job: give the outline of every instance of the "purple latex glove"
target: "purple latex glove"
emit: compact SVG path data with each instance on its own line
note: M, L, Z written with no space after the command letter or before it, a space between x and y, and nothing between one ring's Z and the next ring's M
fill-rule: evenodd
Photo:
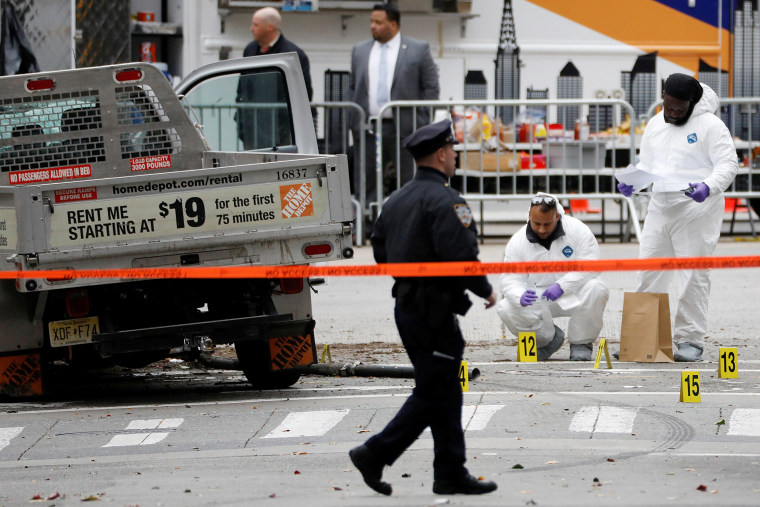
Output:
M693 188L692 192L687 192L685 195L691 198L698 203L702 203L709 196L710 190L708 186L702 182L697 183L689 183L689 186Z
M543 291L542 296L551 301L554 301L564 294L563 290L557 282Z
M617 186L618 190L626 197L630 197L633 194L634 188L632 185L627 185L624 183L620 182Z
M520 299L520 304L524 307L532 305L537 299L536 291L531 290L526 290L523 294Z

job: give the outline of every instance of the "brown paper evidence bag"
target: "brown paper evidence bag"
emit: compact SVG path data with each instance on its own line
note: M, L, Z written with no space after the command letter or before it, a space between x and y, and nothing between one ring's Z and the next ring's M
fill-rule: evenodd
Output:
M624 292L624 299L620 341L620 361L645 362L673 362L673 352L668 293L648 293Z

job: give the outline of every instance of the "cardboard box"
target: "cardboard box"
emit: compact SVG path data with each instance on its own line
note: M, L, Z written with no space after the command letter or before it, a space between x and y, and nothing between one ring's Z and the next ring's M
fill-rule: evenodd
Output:
M497 163L499 172L511 172L517 170L518 162L514 152L510 151L502 151L500 152L482 152L482 167L484 172L497 172ZM465 152L459 152L459 168L475 171L481 171L481 152L476 150L467 150L465 162Z

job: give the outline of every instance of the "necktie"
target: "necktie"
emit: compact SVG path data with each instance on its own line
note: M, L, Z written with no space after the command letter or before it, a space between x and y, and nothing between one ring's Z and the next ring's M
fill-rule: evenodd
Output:
M260 53L264 54L268 52L270 48L269 46L260 46Z
M387 44L381 44L380 63L379 61L378 75L377 98L378 106L382 107L385 103L389 101L389 96L387 80L388 75L387 62Z

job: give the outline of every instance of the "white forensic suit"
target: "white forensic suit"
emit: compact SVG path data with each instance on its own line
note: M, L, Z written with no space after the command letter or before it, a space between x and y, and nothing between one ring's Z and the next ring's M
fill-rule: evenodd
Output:
M597 272L568 272L564 273L505 273L501 275L501 290L504 298L497 304L497 312L508 328L517 337L519 332L536 331L537 348L544 347L550 343L554 335L554 324L549 318L571 316L566 334L570 344L593 344L602 329L604 310L608 299L609 291ZM589 228L579 220L564 214L562 207L558 202L558 210L563 234L553 240L548 251L544 246L529 241L527 231L529 224L523 227L508 241L503 262L595 260L599 258L599 247L595 237ZM555 302L541 298L542 291L557 282L564 292ZM527 289L535 290L539 299L529 306L521 307L520 298Z
M729 130L716 114L719 104L718 97L710 87L702 84L703 94L686 123L682 126L666 123L662 111L652 118L646 127L641 143L638 167L664 177L654 183L641 238L640 258L673 257L695 257L712 255L719 238L724 214L724 191L732 182L738 169L737 154ZM689 343L702 348L707 331L707 316L710 285L709 270L677 270L678 286L673 338L676 344ZM674 271L645 271L639 273L637 292L667 293ZM688 183L704 182L711 191L704 202L699 203L683 193Z

